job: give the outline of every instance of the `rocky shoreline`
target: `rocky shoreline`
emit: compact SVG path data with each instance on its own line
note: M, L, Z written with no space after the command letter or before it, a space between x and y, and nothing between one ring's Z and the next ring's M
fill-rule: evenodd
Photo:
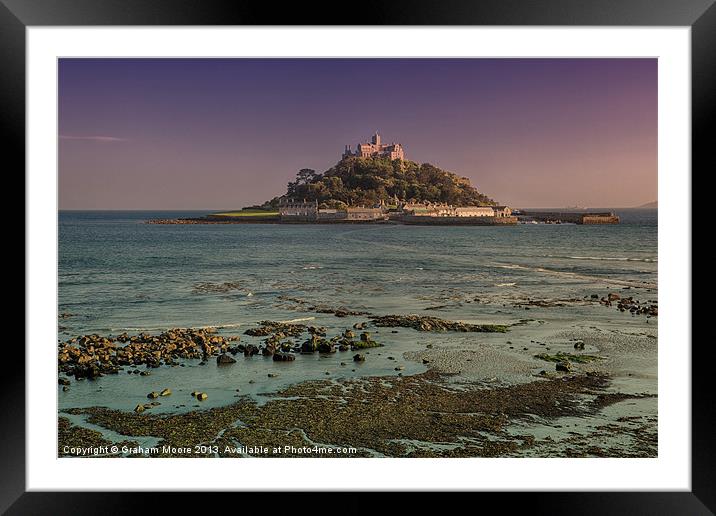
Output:
M358 323L329 338L325 327L270 321L260 321L257 326L246 330L243 334L254 337L266 337L260 345L238 343L240 336L219 336L214 328L190 329L174 328L156 335L145 333L102 336L94 334L72 338L58 345L58 371L78 381L86 379L95 380L107 374L117 374L126 368L128 374L150 375L150 369L162 366L183 367L182 360L199 359L205 365L211 357L215 357L219 365L228 365L237 362L230 355L242 354L248 357L256 355L270 356L277 362L293 361L297 353L330 353L352 351L384 346L373 338L370 332L353 330L365 330L369 323L365 322ZM504 333L509 329L503 325L478 325L445 320L434 317L388 315L380 317L371 317L372 324L377 327L407 327L422 331L494 332ZM66 388L70 385L69 379L61 377L58 382ZM365 361L365 356L355 355L354 361ZM145 366L145 370L140 370L139 366Z
M448 376L430 371L410 377L370 377L358 380L328 381L308 381L282 390L261 406L244 397L232 405L181 414L157 415L126 412L98 407L66 410L67 414L85 417L89 423L130 438L153 437L160 439L157 446L144 455L161 457L194 456L237 456L232 452L239 447L250 447L260 451L249 456L303 456L330 457L341 456L328 452L313 454L276 454L271 451L285 446L312 447L318 443L329 448L350 447L352 457L477 457L518 456L528 451L534 455L574 457L595 456L624 456L623 451L612 448L611 441L627 439L636 442L628 456L641 457L655 456L656 432L643 433L648 421L639 421L643 425L625 424L599 430L610 435L612 440L593 441L585 437L573 440L556 455L552 438L539 438L527 432L516 435L510 428L539 419L545 424L555 424L565 418L594 416L607 407L623 401L645 399L650 395L610 392L608 376L590 372L534 381L527 384L487 389L478 384L451 385ZM65 420L60 437L60 449L86 443L80 429L71 427Z
M569 349L534 341L525 345L493 339L504 333L538 325L532 318L509 324L475 324L421 315L374 315L345 308L347 313L365 315L365 320L330 329L319 325L265 320L243 330L241 335L222 335L212 328L175 328L156 334L83 335L58 344L59 382L63 391L71 388L71 381L97 380L108 374L151 375L154 368L214 364L218 368L242 368L235 355L268 357L275 363L290 363L303 354L326 358L335 353L346 353L346 372L364 361L392 361L394 356L367 355L374 348L390 350L391 338L381 328L403 328L420 333L465 335L470 343L469 334L494 334L490 345L424 346L422 351L406 352L403 356L428 368L427 372L402 376L403 367L395 364L393 375L300 381L266 395L269 401L262 403L235 388L235 402L217 406L205 401L217 391L189 390L162 381L152 382L144 400L127 400L127 408L77 407L60 410L59 455L76 456L62 451L85 446L119 446L121 452L102 456L211 457L335 457L338 449L351 447L350 457L509 457L513 456L578 457L654 457L657 453L656 415L603 416L603 411L623 403L655 403L654 394L621 390L613 386L612 360L582 338L569 340ZM656 304L608 295L588 295L581 303L598 304L636 315L656 316ZM201 292L222 293L241 288L237 283L197 285ZM320 451L275 453L270 450L291 445L299 449L321 446ZM526 379L515 383L498 379L512 368ZM166 399L192 409L166 412ZM159 444L149 450L136 446L149 438ZM554 432L572 426L563 439L554 440ZM543 308L562 308L570 303L547 303ZM254 450L237 455L237 448ZM189 387L202 387L201 379ZM552 433L544 434L540 428L550 428ZM268 372L269 379L280 373ZM516 362L503 362L507 356Z

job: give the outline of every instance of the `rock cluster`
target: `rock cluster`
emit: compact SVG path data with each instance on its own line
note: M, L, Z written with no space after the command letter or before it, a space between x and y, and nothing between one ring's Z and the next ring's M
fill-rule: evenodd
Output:
M229 339L215 334L213 329L172 329L157 335L143 333L132 336L125 333L115 337L105 337L94 334L74 338L59 344L58 357L58 365L59 371L79 379L85 378L94 379L107 374L117 374L123 367L143 365L155 369L163 364L174 365L176 359L201 358L205 360L210 356L219 355L229 350Z
M501 325L488 324L482 325L446 320L435 317L414 315L389 315L371 317L374 325L380 327L408 327L420 331L427 331L440 332L445 331L468 332L498 332L503 333L507 331L507 326Z
M247 329L244 333L250 336L263 336L276 335L280 338L289 337L297 337L304 333L307 329L306 325L285 323L269 321L261 321L258 328L253 328Z
M619 311L624 312L628 311L633 315L637 315L641 314L649 316L658 316L658 308L657 304L642 303L632 297L622 297L616 293L609 293L607 296L603 297L598 301L605 306L613 306L616 302L616 306ZM593 294L590 298L594 299L598 298L598 294Z

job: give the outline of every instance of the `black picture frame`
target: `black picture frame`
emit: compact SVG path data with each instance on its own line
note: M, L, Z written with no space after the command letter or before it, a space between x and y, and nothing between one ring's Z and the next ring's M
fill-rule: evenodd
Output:
M716 6L713 0L514 0L383 1L363 0L360 9L342 9L336 4L330 5L212 0L0 0L0 118L6 128L4 154L20 167L25 166L25 29L29 26L139 25L533 25L582 26L691 26L692 116L692 171L713 171L716 164L708 129L715 111L716 85ZM691 492L551 493L484 493L482 503L493 501L511 509L521 505L532 512L595 514L712 514L716 509L716 482L712 477L716 460L712 426L716 406L711 399L712 387L710 383L712 344L692 347L692 488ZM147 506L145 496L122 493L25 493L25 363L4 370L0 379L4 395L0 440L0 510L12 514L116 514L144 510ZM163 494L157 499L165 512L178 502L185 504L184 496ZM364 495L355 495L355 503L339 510L368 509ZM313 504L305 493L292 495Z

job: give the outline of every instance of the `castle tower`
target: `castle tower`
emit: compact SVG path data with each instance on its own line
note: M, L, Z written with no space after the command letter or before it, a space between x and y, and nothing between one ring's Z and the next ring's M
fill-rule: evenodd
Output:
M381 138L377 131L376 131L374 135L372 136L371 141L372 144L378 146L380 146L381 142Z

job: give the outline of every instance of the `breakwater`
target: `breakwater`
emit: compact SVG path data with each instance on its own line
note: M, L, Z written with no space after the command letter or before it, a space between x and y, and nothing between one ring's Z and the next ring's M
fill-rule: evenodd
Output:
M550 211L521 211L518 216L519 221L529 222L533 221L549 223L568 223L589 225L592 224L618 224L620 220L619 216L612 212L572 212Z
M512 216L504 217L474 216L476 217L436 217L426 216L404 215L398 221L408 225L430 225L434 226L453 225L461 226L490 225L515 225L518 221L517 217Z

